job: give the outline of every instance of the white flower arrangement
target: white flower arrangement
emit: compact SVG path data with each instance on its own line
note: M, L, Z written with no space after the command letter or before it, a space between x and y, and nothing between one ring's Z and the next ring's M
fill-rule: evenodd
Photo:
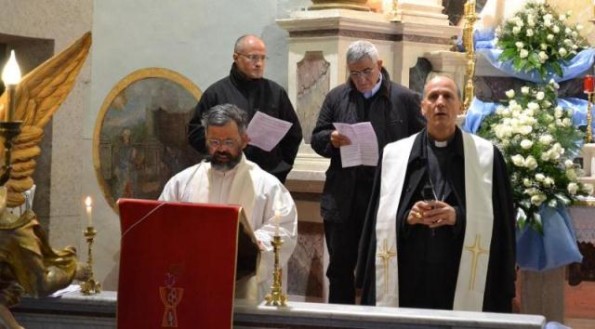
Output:
M558 84L552 80L548 84L521 87L519 91L511 90L506 92L507 100L497 108L495 113L484 120L478 134L491 140L503 153L511 179L513 191L513 198L517 212L517 223L521 229L527 224L542 233L542 220L540 214L540 207L545 206L550 207L569 206L580 196L589 195L594 187L579 182L577 178L583 175L582 169L573 161L581 146L577 141L583 141L584 133L574 127L572 121L572 110L563 108L557 105L557 96Z
M511 61L515 70L526 72L536 70L542 78L549 72L553 72L559 76L563 74L561 64L571 59L580 51L588 46L587 41L580 35L581 25L577 25L570 27L566 25L571 12L564 14L557 14L544 0L528 1L523 9L507 20L496 31L498 41L497 46L503 50L499 59L503 61Z

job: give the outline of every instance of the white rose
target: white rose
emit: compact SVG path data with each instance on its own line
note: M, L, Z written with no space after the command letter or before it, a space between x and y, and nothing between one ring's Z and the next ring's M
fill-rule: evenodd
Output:
M540 44L540 49L545 51L546 49L547 51L547 44L543 43Z
M546 134L539 137L540 144L541 143L545 145L548 145L552 143L553 141L553 136L548 134Z
M519 49L523 49L524 47L524 43L520 41L517 41L515 44L518 50Z
M542 199L544 198L539 195L532 195L530 199L532 204L536 206L540 206L543 202L544 200Z
M568 159L567 158L564 162L564 164L565 168L570 169L570 168L574 168L574 162L572 160Z
M546 177L543 182L544 186L549 187L553 186L555 182L553 178L549 177Z
M548 108L553 104L547 100L546 99L543 103L544 108Z
M537 168L538 164L536 160L533 156L529 155L525 160L524 166L528 168L528 169L533 170Z
M566 176L570 181L574 181L576 182L578 178L576 171L573 169L568 169L566 172Z
M525 95L529 94L530 90L531 89L527 86L523 86L522 88L521 86L521 92L524 96Z
M562 121L562 126L567 127L568 127L572 126L572 122L570 118L564 118Z
M530 149L532 147L533 143L532 141L527 139L523 139L520 144L523 149Z
M510 99L515 97L515 91L512 89L509 90L505 92L507 93L505 93L508 98Z
M524 49L521 49L519 54L520 58L527 58L529 54L528 50Z
M561 21L565 21L566 19L566 15L562 14L559 15L559 20Z
M519 154L517 154L513 156L512 155L511 159L514 165L518 167L524 167L525 160L523 156Z
M532 184L531 180L527 179L529 178L524 178L523 181L523 185L526 187L530 187Z
M540 108L539 104L535 102L529 102L527 105L528 108L534 111L538 111Z
M539 182L541 182L545 179L545 175L541 173L537 173L536 175L535 173L535 180Z
M591 184L585 184L584 183L582 191L583 190L586 194L591 195L593 194L593 185Z
M559 26L555 25L552 30L554 34L556 34L560 32L560 30Z
M554 35L550 34L548 34L546 38L548 41L553 41L554 39Z
M527 37L531 37L535 34L534 33L533 29L527 29L526 32Z
M551 157L550 152L544 152L540 155L540 159L543 161L547 161L546 162L550 160Z
M549 58L547 54L544 51L540 51L538 55L539 57L540 63L545 63L545 61Z
M584 26L580 24L577 24L575 27L576 29L580 31L581 30L585 27ZM576 32L573 32L573 38L574 36Z
M566 56L568 53L568 51L564 48L563 47L559 49L558 52L560 55L561 56ZM522 51L521 52L522 54Z
M564 31L566 35L567 34L571 34L572 30L568 27L566 27Z
M544 23L543 23L545 27L549 27L548 28L552 26L552 21L550 20L545 20L544 18Z
M567 188L568 192L572 195L575 195L577 193L578 189L578 184L573 182L572 182L568 184Z
M571 46L573 44L571 40L569 39L564 39L563 42L566 46Z
M560 118L563 116L563 110L561 106L557 106L555 109L555 110L554 114L555 118L559 119Z
M519 34L521 30L521 28L517 26L515 26L514 28L513 26L512 33L515 35Z

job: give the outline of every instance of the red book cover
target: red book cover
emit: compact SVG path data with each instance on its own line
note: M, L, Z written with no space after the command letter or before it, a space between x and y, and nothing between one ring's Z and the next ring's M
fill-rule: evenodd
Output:
M238 256L238 241L255 241L249 228L240 224L245 222L240 206L165 202L149 200L120 199L118 203L122 230L118 294L117 317L118 328L124 329L151 328L233 328L233 304ZM238 269L238 275L253 274L255 270L258 248L254 243L248 243L242 246L243 269Z

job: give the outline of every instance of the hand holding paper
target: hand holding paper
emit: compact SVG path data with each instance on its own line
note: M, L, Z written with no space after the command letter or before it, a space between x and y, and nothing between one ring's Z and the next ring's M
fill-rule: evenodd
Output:
M336 123L333 124L339 133L343 134L351 141L351 145L345 145L340 147L341 159L343 168L361 165L373 166L377 165L379 155L377 138L373 128L370 122L361 122L356 124Z

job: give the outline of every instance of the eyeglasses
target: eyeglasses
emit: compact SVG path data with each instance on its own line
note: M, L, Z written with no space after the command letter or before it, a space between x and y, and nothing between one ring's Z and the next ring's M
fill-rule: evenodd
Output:
M224 140L214 139L209 139L207 140L207 144L211 147L216 149L223 145L224 146L228 148L232 148L236 146L237 144L237 140L229 138Z
M358 78L362 77L366 78L370 77L373 71L373 68L368 68L361 71L351 71L350 74L351 78Z
M251 62L256 63L260 61L265 61L269 58L265 55L249 54L236 53L239 55L243 56L249 60Z

